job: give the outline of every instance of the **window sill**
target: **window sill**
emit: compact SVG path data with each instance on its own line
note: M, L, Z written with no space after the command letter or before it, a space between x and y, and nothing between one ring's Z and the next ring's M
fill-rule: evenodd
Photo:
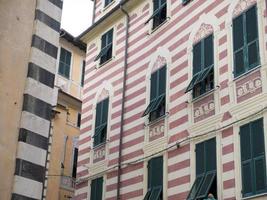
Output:
M145 124L145 127L147 127L155 124L163 119L167 118L169 116L169 112L166 112L165 114L158 118L152 121Z
M260 197L267 196L267 192L266 192L264 193L263 193L251 196L247 197L241 198L241 200L247 200L256 198Z
M212 93L214 93L218 87L217 85L216 88L214 88L203 94L199 96L192 99L191 103L195 103L201 100Z
M112 56L111 58L103 63L98 65L99 66L95 68L98 69L102 67L108 63L115 59L115 56Z
M156 31L160 29L165 26L167 26L165 25L169 23L167 22L169 22L171 18L169 17L167 17L164 22L163 22L155 28L153 30L153 26L151 29L149 33L147 34L149 35L153 35L154 32L158 32Z
M249 74L254 71L255 71L261 67L261 65L259 65L251 69L246 72L245 72L242 74L234 78L233 81L235 81L239 79L241 79Z
M93 150L94 150L101 147L105 146L107 143L107 139L106 141L102 143L95 146L93 146Z
M70 79L70 77L67 77L59 73L58 74L59 76L67 81L71 80Z

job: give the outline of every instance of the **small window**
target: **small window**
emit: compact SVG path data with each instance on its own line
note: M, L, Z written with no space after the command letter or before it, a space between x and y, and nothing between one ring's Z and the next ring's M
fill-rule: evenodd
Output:
M69 78L70 74L71 57L72 56L71 52L70 52L63 48L62 47L60 51L60 55L59 68L58 73L63 76L67 78Z
M108 6L113 0L105 0L104 7Z
M83 61L82 68L81 80L81 84L82 88L84 85L84 81L85 71L85 67L86 63L87 62Z
M259 47L258 31L257 12L256 6L253 6L245 12L240 15L233 20L233 36L234 58L234 76L236 77L256 67L260 64Z
M209 193L213 194L215 198L217 197L217 193L216 162L216 139L214 138L201 143L200 143L196 145L196 178L187 198L187 200L201 200L206 198Z
M241 156L241 161L242 183L242 193L243 197L246 197L263 193L267 192L266 177L266 169L264 136L263 123L262 117L261 119L254 121L240 127L240 134Z
M191 1L189 0L182 0L182 4L185 5L189 3Z
M144 200L162 200L163 198L163 157L161 156L162 157L158 157L151 159L148 163L148 189L146 194L144 198Z
M94 146L100 145L106 141L107 129L108 110L108 108L109 100L108 98L98 103L96 107L96 114L95 129L95 133L93 137L94 139Z
M81 114L79 112L77 115L77 127L80 127L81 123Z
M155 71L157 72L152 73L151 77L150 86L150 102L148 106L144 112L142 116L150 115L149 116L149 120L152 121L156 120L157 119L165 114L166 88L166 66L165 66Z
M91 192L90 199L93 200L102 200L103 190L103 177L102 177L92 180L91 185Z
M95 59L96 62L99 58L100 60L100 64L102 64L106 62L112 58L113 39L113 29L110 30L102 36L101 41L101 50L100 52Z
M213 50L213 35L210 35L193 46L193 77L188 86L186 90L186 92L193 90L193 98L197 97L213 89L214 87L214 71Z
M147 23L151 20L153 20L153 29L157 28L160 25L167 19L167 4L166 0L153 0L153 12L152 16L148 19L146 23Z
M73 162L72 173L72 177L75 178L76 178L77 168L78 154L78 148L74 148L73 157Z

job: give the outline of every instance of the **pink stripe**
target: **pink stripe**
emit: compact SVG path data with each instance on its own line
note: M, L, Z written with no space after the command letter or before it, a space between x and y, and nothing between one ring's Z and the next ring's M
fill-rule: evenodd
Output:
M222 148L222 154L225 155L231 153L235 152L234 151L234 144L230 144L225 146Z
M227 172L233 170L234 170L235 166L234 168L234 161L230 161L230 162L223 164L223 172Z
M235 179L229 179L231 180L224 181L223 184L223 188L225 189L234 188L235 186Z
M219 39L219 46L220 46L227 42L227 35L225 35Z
M176 100L184 95L185 95L185 90L186 88L183 89L177 92L173 95L170 97L170 102L172 102Z
M220 90L222 90L228 87L228 81L230 80L227 79L223 81L220 83Z
M185 200L187 198L189 191L185 191L187 192L184 192L176 194L169 196L168 195L168 200ZM190 189L189 187L188 189Z
M226 14L228 11L228 9L229 5L228 5L222 9L217 13L215 14L217 18L218 17L219 18Z
M82 166L88 164L89 164L90 160L89 158L82 160L77 163L79 165L77 166Z
M179 59L180 59L184 56L187 55L187 48L184 49L177 53L172 57L172 63L173 63Z
M88 147L84 149L79 151L79 156L80 156L84 154L89 153L91 149L92 148Z
M128 173L141 169L144 167L144 163L142 162L136 164L125 166L127 167L122 168L121 174L124 175L126 175ZM116 171L108 172L107 175L107 179L111 179L117 176L117 169Z
M79 140L79 145L81 145L91 141L91 136L89 136L81 140Z
M186 159L186 160L180 162L172 165L170 166L168 166L168 173L171 173L185 168L190 167L190 159Z
M176 87L184 82L186 82L188 79L188 74L186 74L180 77L176 80L174 81L170 84L170 88L173 89L175 87Z
M184 115L186 116L181 117L174 121L170 123L169 127L171 128L169 129L173 129L187 122L188 122L188 115Z
M187 130L183 130L185 131L182 131L178 133L174 134L176 135L171 136L168 143L170 144L181 140L182 139L183 139L189 136L189 134Z
M81 193L83 194L76 195L74 198L74 200L83 200L87 199L87 193Z
M182 103L176 106L171 109L170 110L170 114L171 116L184 109L187 109L188 105L186 102L182 102Z
M225 58L226 56L227 58L227 49L225 50L220 53L219 54L219 60L221 60Z
M188 183L190 183L190 175L185 175L187 176L180 177L170 181L168 181L168 189L176 186L181 185Z
M121 182L121 188L129 186L134 184L143 182L143 176L139 175L140 176L135 177L122 181ZM115 183L111 185L107 185L106 189L108 193L109 192L117 189L117 183Z
M230 97L231 96L227 95L221 98L221 104L222 106L230 102Z
M222 138L225 138L233 135L233 127L230 127L222 131Z
M168 152L168 159L178 156L180 154L187 152L189 153L190 149L190 145L188 144L184 145L186 146L182 146L174 150Z
M221 75L227 72L228 72L228 64L225 64L225 65L219 68L219 74Z

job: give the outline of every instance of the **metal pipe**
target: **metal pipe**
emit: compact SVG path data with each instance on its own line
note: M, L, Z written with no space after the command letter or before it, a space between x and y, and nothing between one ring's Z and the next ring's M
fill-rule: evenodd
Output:
M94 1L93 5L94 3L93 8L93 12L92 19L92 23L93 25L95 21L95 17L96 5L96 1Z
M123 7L121 3L120 7L121 11L126 15L126 28L125 47L124 66L123 84L122 93L122 98L121 117L120 131L119 140L119 147L118 164L117 183L117 200L121 199L120 198L120 194L121 170L121 165L122 147L123 132L124 120L124 116L125 102L126 84L127 75L128 61L128 46L129 28L129 18L130 18L128 13Z

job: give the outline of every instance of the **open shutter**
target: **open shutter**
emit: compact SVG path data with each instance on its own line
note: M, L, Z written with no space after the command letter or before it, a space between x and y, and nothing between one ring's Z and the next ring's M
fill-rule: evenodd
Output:
M194 183L193 186L192 186L190 191L187 197L187 200L195 200L195 198L200 188L200 186L201 186L204 179L204 175L200 175L202 176L199 176L196 178Z
M199 190L196 198L198 199L199 198L203 198L207 197L209 191L211 187L211 186L215 180L216 175L216 171L212 172L210 172L206 173L205 178L204 178L200 188Z

